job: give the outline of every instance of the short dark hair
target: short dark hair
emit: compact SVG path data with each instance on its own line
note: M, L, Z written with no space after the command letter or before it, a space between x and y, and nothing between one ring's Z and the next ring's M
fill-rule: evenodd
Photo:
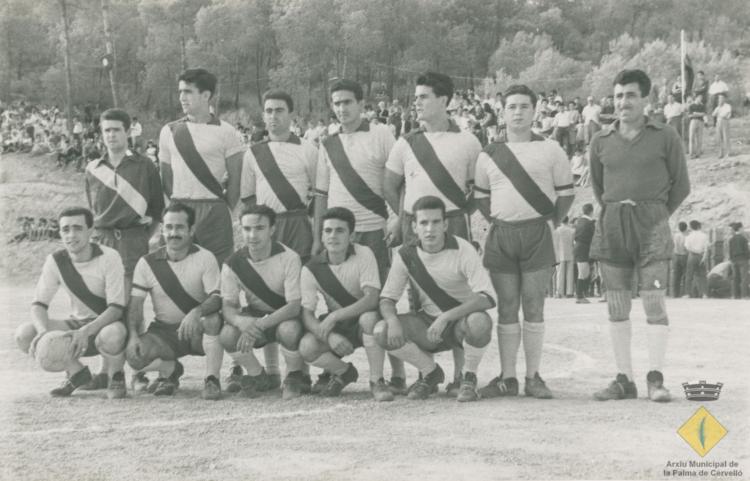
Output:
M414 204L412 208L412 213L416 221L417 212L421 210L432 210L439 209L441 213L444 220L446 216L446 207L444 202L440 198L433 196L423 196L417 200Z
M742 222L735 222L731 224L730 225L735 232L739 232L743 227L743 226Z
M188 227L192 227L194 224L196 215L194 209L187 205L183 203L179 202L174 202L165 208L162 217L163 219L167 213L179 213L181 212L187 214L188 220Z
M434 93L437 97L446 96L448 104L451 101L454 93L454 84L451 78L447 75L435 72L429 71L418 76L416 83L417 86L427 86L432 88Z
M503 107L508 97L512 95L525 95L529 97L531 101L533 107L536 107L537 97L533 90L527 86L522 84L515 84L508 87L504 93Z
M128 113L124 110L116 108L111 108L104 111L100 116L100 123L105 120L118 121L122 122L123 126L126 131L130 128L131 123L131 119Z
M329 219L341 220L347 223L350 233L354 232L355 227L356 223L355 217L351 210L344 207L334 207L326 210L322 218L322 222Z
M64 217L83 216L85 220L86 226L89 228L93 227L93 213L88 208L75 206L76 207L69 207L62 210L58 216L58 222Z
M588 215L592 213L593 211L593 206L591 203L587 203L583 205L582 210L584 214Z
M202 92L208 90L212 96L215 94L217 85L217 77L205 69L201 68L197 68L193 69L186 69L178 78L178 82L182 81L193 84L198 88L199 92Z
M701 224L699 221L695 220L691 220L689 223L691 230L697 230L701 229Z
M686 222L682 221L681 220L678 224L678 228L680 232L683 232L687 230L688 226Z
M645 97L649 95L651 88L651 83L650 79L646 73L639 69L626 69L619 72L613 81L613 85L625 85L633 83L637 83L639 85L639 89L641 93L641 97Z
M705 72L701 70L700 70L696 73L705 75Z
M288 109L290 113L294 111L294 105L292 97L286 92L282 90L278 89L273 89L265 92L263 96L263 105L264 107L267 100L282 100L286 102Z
M329 93L331 95L338 91L349 91L354 94L355 98L358 102L363 100L364 96L362 86L358 82L348 79L338 79L330 86Z
M264 204L254 204L243 209L239 217L240 223L243 217L247 215L257 215L265 217L269 220L269 226L275 226L276 214L273 209Z

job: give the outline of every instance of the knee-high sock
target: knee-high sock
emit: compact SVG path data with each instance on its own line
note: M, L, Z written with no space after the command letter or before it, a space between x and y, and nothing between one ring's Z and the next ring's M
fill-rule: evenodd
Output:
M115 355L111 355L104 352L100 351L102 358L101 366L102 372L106 372L111 380L112 375L123 370L125 362L125 353L124 351L119 354Z
M501 368L504 378L513 378L517 377L516 370L516 366L518 351L521 341L521 327L520 323L515 323L511 324L497 324L498 342Z
M610 322L610 330L616 366L618 373L624 373L632 382L633 378L631 351L632 328L630 319L624 321Z
M206 377L213 375L219 380L220 375L220 371L223 359L224 350L219 340L219 336L212 336L207 334L203 334L202 341L202 346L205 353L206 369Z
M422 350L413 342L406 342L405 345L400 348L391 351L389 352L406 362L416 367L424 376L435 370L436 364L433 359L429 354Z
M454 379L460 379L463 370L466 363L464 349L453 347L452 351L454 362ZM475 372L477 371L472 371L467 367L466 369L471 372Z
M313 361L311 364L335 375L342 375L348 368L348 364L343 361L332 353L330 352L326 352Z
M303 359L301 355L298 350L292 351L287 349L283 346L279 347L284 358L287 370L287 376L290 372L299 371L303 371L305 364Z
M395 356L388 354L389 362L391 366L391 377L398 377L404 379L406 378L406 374L404 361Z
M650 370L662 371L663 367L669 330L668 325L658 324L647 324L647 338Z
M230 356L236 363L244 368L249 376L255 376L260 375L263 370L263 368L257 358L252 351L246 352L236 351L238 352L229 353Z
M383 378L383 374L385 357L385 350L377 344L373 335L367 334L363 334L363 343L367 356L369 367L369 376L371 382L376 382L381 378Z
M279 359L279 344L274 342L266 344L263 348L264 353L264 357L266 365L265 369L268 374L280 374Z
M486 350L487 346L483 347L476 347L471 345L464 341L463 346L464 360L465 358L464 368L466 372L477 373L478 367Z
M523 341L526 364L526 377L531 378L538 372L540 367L543 348L543 343L545 327L544 322L528 322L524 321L523 326Z

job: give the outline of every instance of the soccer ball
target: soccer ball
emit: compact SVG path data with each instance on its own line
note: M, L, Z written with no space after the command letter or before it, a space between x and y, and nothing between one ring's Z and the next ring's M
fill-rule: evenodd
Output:
M72 358L69 351L72 340L66 331L47 331L36 344L36 359L42 369L51 372L59 372L64 371L66 365Z

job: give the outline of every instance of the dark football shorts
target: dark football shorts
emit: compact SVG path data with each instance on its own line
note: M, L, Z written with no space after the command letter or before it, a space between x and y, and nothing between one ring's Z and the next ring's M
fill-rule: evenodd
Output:
M494 221L486 240L483 264L489 271L510 274L517 274L536 271L556 264L556 260L551 229L547 218L538 218L510 223L497 220Z

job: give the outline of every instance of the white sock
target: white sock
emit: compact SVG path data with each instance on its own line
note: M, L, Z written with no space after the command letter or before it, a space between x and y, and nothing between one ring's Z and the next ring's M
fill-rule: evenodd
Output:
M202 346L205 353L206 369L206 377L213 375L219 380L220 375L220 371L223 359L224 350L219 340L219 336L211 336L204 333L202 339Z
M633 378L631 352L631 343L632 333L630 320L625 321L609 322L610 326L610 330L616 366L618 373L624 373L632 382Z
M416 367L424 376L435 370L436 364L433 359L429 354L422 350L413 342L406 342L405 345L400 348L391 351L389 352L406 362Z
M391 368L391 377L398 377L402 379L406 379L405 365L403 361L397 357L389 353L388 357Z
M279 344L275 342L273 343L269 343L264 346L263 347L265 363L266 363L266 372L269 374L280 374L279 355Z
M517 378L516 365L518 352L521 342L521 323L505 324L498 323L497 327L500 361L502 373L504 378Z
M252 351L246 352L237 351L233 353L229 353L230 357L239 365L243 367L247 371L247 375L252 376L260 375L263 370L263 368L257 358Z
M112 375L123 370L125 362L125 353L124 351L119 354L115 355L110 355L100 351L102 357L102 361L101 366L104 371L102 372L106 372L111 380Z
M375 382L384 377L383 370L384 372L385 350L377 344L373 335L363 333L362 338L368 361L370 381Z
M647 338L650 370L662 372L666 350L669 330L669 326L661 324L647 324Z
M298 350L294 351L288 350L284 346L280 346L281 352L284 358L287 370L287 376L289 372L299 371L303 371L305 364L303 359L301 355Z
M524 321L523 326L523 341L526 364L526 378L533 378L538 371L540 367L543 348L543 343L545 327L544 322L530 322Z
M348 364L343 361L332 353L330 352L326 352L313 361L311 364L335 375L341 375L345 373L348 368Z
M464 359L465 359L464 367L466 372L477 374L478 367L486 350L486 346L481 348L473 346L464 341L463 344Z

